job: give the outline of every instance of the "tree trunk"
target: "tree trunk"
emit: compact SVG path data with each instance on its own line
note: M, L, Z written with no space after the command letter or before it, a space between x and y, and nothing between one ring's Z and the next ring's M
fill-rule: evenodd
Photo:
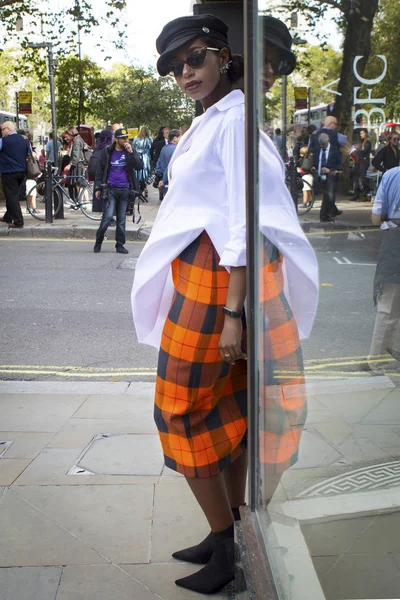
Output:
M340 132L348 136L350 143L353 138L353 124L351 116L352 112L354 91L354 87L361 85L354 75L353 70L354 57L359 56L365 57L357 63L357 72L361 75L363 75L371 50L371 35L374 18L378 8L379 0L353 0L349 3L352 7L345 13L346 23L346 28L343 52L343 61L338 90L341 96L337 96L333 114L337 117Z
M346 21L346 27L343 51L343 60L338 90L341 96L337 96L333 113L338 121L338 131L346 135L350 144L353 139L354 124L352 118L352 108L354 104L354 87L361 86L354 74L354 60L356 56L364 56L357 64L357 71L359 75L363 76L371 51L371 34L375 15L378 8L379 0L350 0L348 9L344 14ZM341 192L347 195L350 190L349 158L345 155L343 163L343 174L341 178Z

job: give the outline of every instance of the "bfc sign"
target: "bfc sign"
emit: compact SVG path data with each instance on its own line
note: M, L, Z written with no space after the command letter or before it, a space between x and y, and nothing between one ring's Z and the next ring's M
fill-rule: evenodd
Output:
M359 62L364 56L356 56L353 63L353 72L355 77L360 84L360 86L355 86L353 92L353 105L363 105L367 104L386 105L386 98L372 98L373 87L379 83L385 78L387 71L387 61L385 55L376 55L383 62L383 68L381 74L377 77L373 79L367 79L359 75L357 68ZM380 115L384 123L386 120L386 116L384 111L381 107L377 106L368 111L362 108L355 111L353 111L352 119L354 123L354 128L357 129L364 127L356 121L361 116L366 118L368 129L371 125L371 119L373 115ZM368 98L359 98L358 95L362 85L368 86L367 90Z

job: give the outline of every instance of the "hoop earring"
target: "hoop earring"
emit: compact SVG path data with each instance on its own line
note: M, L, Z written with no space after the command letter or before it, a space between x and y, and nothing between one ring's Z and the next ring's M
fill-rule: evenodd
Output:
M219 68L220 73L222 74L227 73L232 63L232 60L231 60L226 63L226 64Z

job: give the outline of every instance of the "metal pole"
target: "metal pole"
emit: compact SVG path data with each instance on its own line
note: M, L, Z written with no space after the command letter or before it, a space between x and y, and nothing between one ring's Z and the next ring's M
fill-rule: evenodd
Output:
M282 79L282 141L281 152L282 160L286 163L286 154L287 144L286 140L287 136L287 76L283 74Z
M53 139L54 161L54 167L58 168L58 151L57 134L56 111L55 93L54 74L54 69L53 46L51 42L47 44L48 52L49 81L50 87L51 104L52 126ZM64 219L64 211L62 199L55 195L61 203L61 207L57 215L57 219Z
M53 219L52 204L53 200L52 181L52 165L50 161L45 162L45 217L46 223L53 223Z
M311 89L312 88L308 87L308 125L310 125L311 121Z
M244 28L245 32L245 59L246 137L245 141L246 153L246 208L247 230L247 266L246 273L247 303L246 318L247 322L248 378L248 410L249 460L249 500L250 508L253 512L258 508L259 454L259 373L258 369L259 353L259 267L258 248L259 238L258 177L259 121L259 69L257 69L259 52L258 41L258 0L245 0Z
M52 126L53 139L54 149L54 166L57 167L58 165L57 136L56 113L55 95L54 78L54 64L52 47L52 43L48 43L48 58L49 78L50 88L51 104Z
M15 92L16 111L16 128L19 129L19 96L18 92Z

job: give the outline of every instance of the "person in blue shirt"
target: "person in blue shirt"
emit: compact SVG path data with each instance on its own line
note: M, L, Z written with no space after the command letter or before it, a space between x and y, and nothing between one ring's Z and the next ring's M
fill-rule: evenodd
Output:
M168 190L168 169L169 163L172 157L181 136L180 130L176 129L171 129L168 138L168 144L162 148L156 167L156 173L160 178L159 184L160 196L160 201L162 201L166 194Z
M19 198L21 185L25 183L26 179L26 174L28 151L28 147L27 140L16 132L16 126L14 122L7 121L1 124L0 153L0 170L3 190L6 201L6 211L0 222L6 223L11 228L23 228L24 224Z
M52 132L50 132L49 135L49 140L46 145L46 160L48 160L54 165L55 158L54 155L54 148L55 146ZM57 139L57 152L61 145L61 144Z
M385 231L383 235L374 280L374 302L377 307L377 311L368 362L372 371L377 373L382 372L387 365L393 363L393 357L399 357L400 353L394 349L395 342L400 320L400 167L394 167L384 174L377 192L372 210L372 224L380 226Z

